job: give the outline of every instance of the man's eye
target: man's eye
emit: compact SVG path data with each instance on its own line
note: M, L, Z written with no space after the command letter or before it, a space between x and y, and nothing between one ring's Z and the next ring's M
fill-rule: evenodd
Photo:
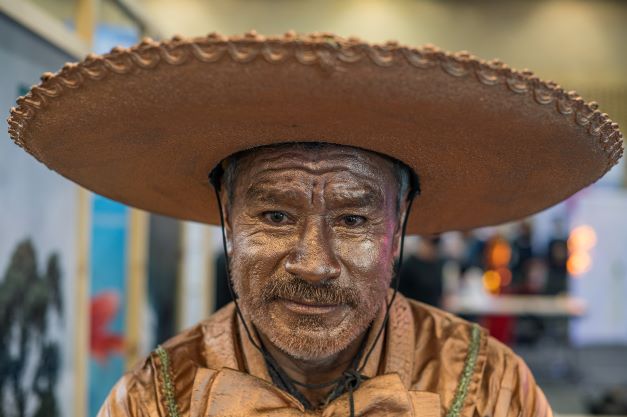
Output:
M265 212L263 215L265 219L274 224L281 224L285 223L288 219L288 217L285 213L276 211L272 211L270 212Z
M347 216L343 216L341 220L344 225L350 227L354 227L362 225L366 221L365 217L356 215L345 215Z

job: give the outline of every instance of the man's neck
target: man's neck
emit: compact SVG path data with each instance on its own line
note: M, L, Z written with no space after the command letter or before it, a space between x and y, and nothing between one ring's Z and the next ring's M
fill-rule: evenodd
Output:
M287 375L291 380L306 384L319 384L329 382L339 378L352 364L362 345L364 339L368 333L368 329L354 340L343 350L331 356L320 359L303 360L292 357L278 348L267 339L263 334L259 333L259 337L267 351ZM323 403L333 386L319 389L307 389L297 385L298 390L302 393L313 406L317 406Z

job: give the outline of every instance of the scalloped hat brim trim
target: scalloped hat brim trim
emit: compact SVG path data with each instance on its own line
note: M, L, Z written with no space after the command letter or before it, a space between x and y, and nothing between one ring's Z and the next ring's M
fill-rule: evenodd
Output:
M432 233L495 224L529 215L553 204L597 180L618 162L623 152L621 131L594 102L586 103L579 95L552 82L544 82L528 71L517 71L496 60L485 62L465 52L449 53L432 46L410 48L391 42L381 46L325 34L266 37L253 33L229 38L215 34L195 39L174 38L160 43L146 39L131 49L117 48L102 56L91 55L79 63L65 65L59 72L43 74L41 83L19 98L8 119L10 138L41 162L87 188L136 207L189 220L217 223L217 212L206 182L206 172L223 158L236 151L261 145L290 141L325 141L373 150L403 160L419 174L423 191L407 229L411 233ZM157 173L169 170L170 179Z

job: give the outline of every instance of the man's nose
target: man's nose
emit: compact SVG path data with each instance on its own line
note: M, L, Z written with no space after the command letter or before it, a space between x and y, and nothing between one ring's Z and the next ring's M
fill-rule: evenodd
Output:
M326 281L340 277L341 267L337 258L329 235L329 231L324 220L320 218L307 220L301 233L297 246L291 251L286 260L285 268L287 272L306 280L313 284L317 284Z

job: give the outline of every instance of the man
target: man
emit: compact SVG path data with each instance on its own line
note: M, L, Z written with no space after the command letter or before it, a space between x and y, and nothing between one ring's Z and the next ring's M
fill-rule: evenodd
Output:
M264 38L254 34L229 39L218 36L158 43L148 40L129 50L117 49L50 75L19 102L9 121L12 139L50 167L93 190L132 205L181 218L223 225L225 251L235 302L156 349L146 361L121 379L103 406L99 416L383 416L551 416L551 410L524 363L511 350L495 341L477 326L387 290L401 265L404 232L430 234L497 223L531 214L562 199L602 176L622 155L620 131L595 106L527 73L516 72L497 62L485 63L465 54L450 55L433 48L413 49L391 44L376 46L326 35L297 36L291 33L279 38Z

